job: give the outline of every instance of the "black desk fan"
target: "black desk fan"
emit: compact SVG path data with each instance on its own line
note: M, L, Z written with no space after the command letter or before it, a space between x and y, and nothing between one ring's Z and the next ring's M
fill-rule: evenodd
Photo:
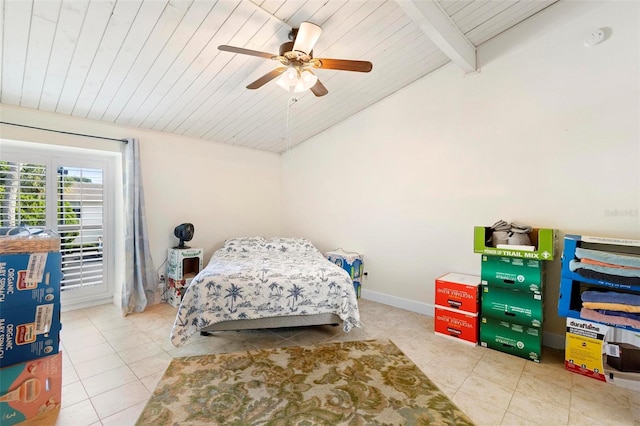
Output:
M189 241L193 238L194 234L194 225L190 223L184 223L177 226L174 230L174 235L180 240L179 245L172 248L177 249L187 249L191 247L185 246L185 241Z

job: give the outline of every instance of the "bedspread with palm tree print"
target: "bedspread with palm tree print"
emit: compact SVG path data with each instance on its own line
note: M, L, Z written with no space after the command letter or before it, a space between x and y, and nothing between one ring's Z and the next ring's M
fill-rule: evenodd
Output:
M227 240L224 246L213 254L207 266L197 274L185 292L171 334L171 340L174 346L180 346L201 329L218 322L232 320L329 313L336 314L343 320L344 332L361 326L356 295L351 278L346 271L329 261L308 240L300 238L277 238L247 237Z

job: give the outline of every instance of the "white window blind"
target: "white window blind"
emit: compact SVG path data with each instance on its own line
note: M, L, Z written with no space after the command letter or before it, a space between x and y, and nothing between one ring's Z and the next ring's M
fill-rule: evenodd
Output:
M0 161L0 234L21 225L54 231L60 236L63 274L61 301L64 309L72 309L112 302L115 288L113 281L115 241L113 204L116 196L116 179L120 155L73 148L40 145L0 139L1 156Z
M22 163L18 162L0 161L0 226L4 234L10 232L12 228L22 225L39 228L46 228L46 183L47 179L46 172L46 166L42 164Z
M0 161L0 234L6 234L16 227L23 226L34 228L52 228L60 234L63 274L62 289L67 290L103 284L104 277L103 258L103 247L104 229L103 222L104 202L103 169L58 166L57 170L56 185L56 227L47 224L47 168L45 164Z
M60 166L57 170L57 226L61 239L61 244L63 279L62 285L65 290L103 284L103 272L104 202L103 171L99 169Z

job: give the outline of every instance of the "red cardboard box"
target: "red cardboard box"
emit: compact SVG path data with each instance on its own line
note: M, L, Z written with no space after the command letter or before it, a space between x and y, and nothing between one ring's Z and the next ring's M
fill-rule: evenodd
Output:
M55 418L60 408L62 387L62 353L44 357L29 361L16 364L0 369L0 425L12 425L27 421L31 424L38 424L40 419L46 419L48 424L55 424Z
M456 273L450 273L436 279L435 284L435 304L443 307L447 307L477 314L479 311L479 288L481 281L480 276L471 275Z
M435 333L441 335L453 337L475 344L478 342L478 313L474 314L442 306L435 305Z

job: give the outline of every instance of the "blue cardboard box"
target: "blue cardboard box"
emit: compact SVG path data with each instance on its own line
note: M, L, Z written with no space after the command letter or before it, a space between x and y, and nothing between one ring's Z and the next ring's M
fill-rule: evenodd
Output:
M3 306L0 312L0 367L3 367L49 355L53 355L59 353L59 337L61 328L60 317L60 301L56 300L50 303L36 304L14 308Z
M341 249L336 250L325 253L326 258L333 263L341 267L348 272L353 282L357 297L360 298L361 290L361 282L363 274L363 256L357 253L347 252Z
M352 280L358 279L362 276L363 268L363 259L361 254L345 252L341 249L337 250L328 252L325 255L330 261L346 270L350 275Z
M576 254L578 248L588 249L597 252L603 252L614 256L618 254L625 256L629 256L636 257L640 256L640 240L610 238L579 235L572 235L566 234L564 240L564 248L562 256L562 263L561 278L605 287L610 290L628 290L636 292L640 292L640 278L635 278L628 279L607 274L602 274L590 276L584 276L575 271L572 271L571 266L572 261L579 261ZM602 270L611 270L611 268L602 268Z
M43 253L19 254L0 254L0 310L9 309L25 306L32 306L36 304L52 303L60 300L60 285L62 277L61 266L61 252L45 252Z
M357 298L360 298L361 296L361 284L359 280L353 280L353 282L356 293Z

